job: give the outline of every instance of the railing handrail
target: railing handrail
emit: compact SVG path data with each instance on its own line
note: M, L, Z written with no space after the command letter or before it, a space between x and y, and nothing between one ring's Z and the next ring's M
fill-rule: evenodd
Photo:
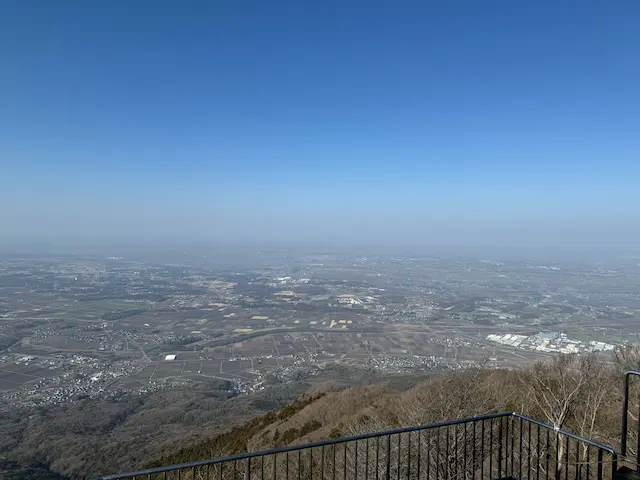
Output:
M123 473L101 476L96 480L114 480L142 476L147 476L155 474L224 463L302 450L370 439L379 437L432 429L507 417L515 417L553 431L578 441L582 442L609 453L614 464L617 460L617 454L612 447L579 436L565 430L555 428L552 426L516 412L503 412L466 418L402 428L374 432L370 433L315 442L271 449L254 452L248 452L233 455L152 468Z
M617 458L617 453L613 447L583 437L563 429L558 429L551 425L537 420L517 412L511 412L512 415L542 427L555 431L560 434L592 446L605 451Z

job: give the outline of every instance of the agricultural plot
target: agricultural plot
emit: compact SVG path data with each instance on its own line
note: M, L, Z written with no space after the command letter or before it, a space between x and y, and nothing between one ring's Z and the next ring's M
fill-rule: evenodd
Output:
M83 340L74 339L59 335L55 335L49 337L33 339L29 339L32 346L41 347L49 349L60 350L80 351L89 350L96 350L96 343Z
M57 375L59 371L35 365L18 365L13 362L0 363L0 390L9 390L21 387L39 380Z

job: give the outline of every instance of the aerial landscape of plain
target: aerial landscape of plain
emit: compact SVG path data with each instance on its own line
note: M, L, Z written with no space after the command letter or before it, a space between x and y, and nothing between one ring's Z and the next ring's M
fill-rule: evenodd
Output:
M221 258L175 255L168 264L158 259L82 255L5 257L0 264L1 407L67 405L84 398L112 398L169 389L196 383L222 382L230 394L247 394L263 390L265 386L316 375L331 366L360 367L383 373L434 372L480 365L511 368L556 352L612 351L615 346L637 338L640 315L640 260L631 258L596 262L537 262L480 258L332 253L267 250L221 253ZM231 267L232 255L242 257L241 266Z

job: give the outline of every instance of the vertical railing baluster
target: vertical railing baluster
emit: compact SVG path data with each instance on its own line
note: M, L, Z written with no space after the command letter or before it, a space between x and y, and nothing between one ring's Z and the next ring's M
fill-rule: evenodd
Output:
M375 475L376 480L379 480L379 437L376 437L376 460L375 458L376 466L376 477Z
M325 460L324 449L324 445L322 445L321 448L321 480L324 480L324 466Z
M527 423L528 429L527 427L528 433L528 445L527 464L527 480L532 480L530 479L531 475L531 433L532 423L528 421Z
M493 431L494 419L490 419L490 427L489 432L490 434L488 446L489 460L489 478L492 479L493 477Z
M519 445L518 466L518 473L519 471L518 478L522 480L522 454L523 432L523 420L520 416L519 421Z
M386 448L387 446L386 465L386 480L390 480L391 468L391 435L387 433L387 441Z
M547 480L548 480L549 476L549 471L550 451L549 453L550 445L550 433L548 429L546 431L546 476Z
M485 479L484 478L484 466L485 460L484 455L485 433L485 421L483 418L481 425L481 451L480 466L481 480Z
M385 473L387 480L391 480L391 434L387 434L387 462L385 466Z
M506 417L505 420L507 427L507 439L509 439L510 445L510 449L508 445L505 450L505 474L507 474L507 463L508 461L510 466L508 471L509 475L513 477L514 470L515 450L515 421L513 421L514 416L510 416Z
M407 465L407 480L409 480L410 476L411 466L411 433L413 432L408 432L408 444Z
M537 429L537 433L536 452L537 465L536 472L536 480L539 480L540 464L540 426L536 425Z
M505 475L509 475L511 473L509 469L509 459L513 452L513 447L510 454L509 450L510 440L511 439L510 434L510 421L511 417L504 418L505 428L504 454L504 469L503 471Z
M471 476L471 480L475 480L476 460L476 422L473 422L472 427L472 455Z
M502 477L502 459L503 437L503 417L499 417L498 443L498 478Z
M565 435L565 480L568 480L569 460L569 437Z
M440 429L439 426L436 430L436 457L435 466L434 464L436 471L436 480L439 480L440 466L440 434Z
M462 423L464 433L463 436L463 445L464 449L463 454L463 468L462 470L463 474L463 478L466 478L467 464L467 443L468 439L467 432L467 423Z
M586 451L586 476L587 480L590 478L590 448L591 447L587 446Z
M365 440L366 444L365 465L365 480L369 479L368 478L369 466L369 440L368 438Z
M454 454L452 458L454 459L454 478L458 478L458 457L459 459L458 452L458 426L456 423L453 427Z
M603 476L603 463L602 465L603 459L603 453L602 449L598 449L597 462L598 460L597 469L597 480L602 480Z
M427 480L430 480L431 458L431 439L432 435L430 430L426 432L427 438L427 471L426 469L427 474L426 476Z
M332 479L335 480L336 474L336 444L333 444L333 472Z
M402 435L398 434L397 451L397 480L400 480L401 457L401 436Z
M343 480L346 480L347 464L347 445L349 445L345 442L343 445Z
M418 444L417 449L418 447L417 464L417 479L420 480L421 476L421 444L422 444L421 440L422 434L422 430L418 430L417 432L418 440Z
M358 479L358 442L356 439L355 446L355 459L354 472L355 470L354 476L356 480Z
M558 432L555 435L555 478L556 480L560 480L561 470L560 448L561 440Z
M575 449L576 457L576 464L574 472L575 473L574 480L578 480L580 476L579 473L582 469L582 465L580 459L580 446L579 442L576 442L576 451Z
M455 461L455 478L458 478L458 468L460 464L459 460L460 456L460 436L458 433L458 429L459 425L456 423L453 427L453 444L454 452L453 457Z
M515 430L516 426L515 424L514 417L510 415L510 416L506 418L506 422L509 427L510 435L510 441L511 447L510 452L507 447L507 456L505 459L505 463L509 458L510 462L510 469L509 471L511 476L513 477L515 466L514 468L515 452Z
M450 467L449 463L450 451L450 443L449 438L450 436L449 427L448 424L445 428L445 470L446 474L444 479L449 480L450 476Z

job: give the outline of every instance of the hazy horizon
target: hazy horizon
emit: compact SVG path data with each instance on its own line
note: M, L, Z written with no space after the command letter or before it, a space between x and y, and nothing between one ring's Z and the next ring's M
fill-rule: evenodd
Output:
M101 257L121 257L126 260L144 259L167 263L222 261L230 266L263 256L267 258L272 255L288 257L298 255L336 255L390 258L395 256L407 258L414 257L426 261L457 257L462 259L528 262L547 264L558 262L597 264L603 262L631 266L640 266L640 249L634 245L628 246L580 245L485 244L477 242L472 244L404 243L325 241L271 241L257 238L244 241L215 239L183 239L160 237L114 237L94 238L81 237L77 238L39 239L35 238L9 239L0 239L0 257L18 258L22 256L31 257L53 258L57 256Z

